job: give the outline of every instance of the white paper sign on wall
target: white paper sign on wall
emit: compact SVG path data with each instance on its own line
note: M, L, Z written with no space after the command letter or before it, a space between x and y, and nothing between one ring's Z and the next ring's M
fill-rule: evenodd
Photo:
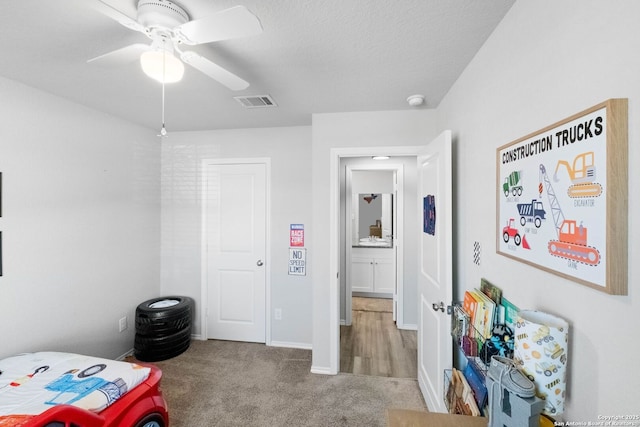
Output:
M288 275L297 275L306 276L306 249L300 248L289 248L289 258Z

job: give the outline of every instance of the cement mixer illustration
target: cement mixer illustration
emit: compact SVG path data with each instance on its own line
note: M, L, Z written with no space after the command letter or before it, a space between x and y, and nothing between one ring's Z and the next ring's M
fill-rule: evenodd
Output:
M506 198L511 193L514 197L522 195L523 189L521 182L521 171L512 171L505 179L503 185L503 192Z

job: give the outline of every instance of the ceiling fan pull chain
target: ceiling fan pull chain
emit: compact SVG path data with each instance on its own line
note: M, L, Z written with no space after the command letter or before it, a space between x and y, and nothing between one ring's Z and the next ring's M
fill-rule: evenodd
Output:
M162 90L162 126L159 137L166 137L167 133L165 125L165 88L166 54L166 50L164 44L166 43L166 39L163 39L163 67Z

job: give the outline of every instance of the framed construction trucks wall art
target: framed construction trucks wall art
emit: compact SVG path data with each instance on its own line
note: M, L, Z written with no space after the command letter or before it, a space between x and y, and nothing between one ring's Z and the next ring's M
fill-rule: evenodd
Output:
M552 125L498 148L497 153L496 200L497 206L496 243L497 253L544 270L609 294L627 295L628 195L628 99L610 99Z

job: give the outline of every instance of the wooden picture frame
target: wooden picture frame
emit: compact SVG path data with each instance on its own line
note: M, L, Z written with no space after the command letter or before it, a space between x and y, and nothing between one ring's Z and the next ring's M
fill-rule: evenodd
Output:
M0 231L0 276L4 275L3 274L2 261L2 231ZM0 217L2 217L2 172L0 172Z
M497 253L609 294L626 295L628 275L628 99L610 99L604 102L498 148L496 162L496 249Z

